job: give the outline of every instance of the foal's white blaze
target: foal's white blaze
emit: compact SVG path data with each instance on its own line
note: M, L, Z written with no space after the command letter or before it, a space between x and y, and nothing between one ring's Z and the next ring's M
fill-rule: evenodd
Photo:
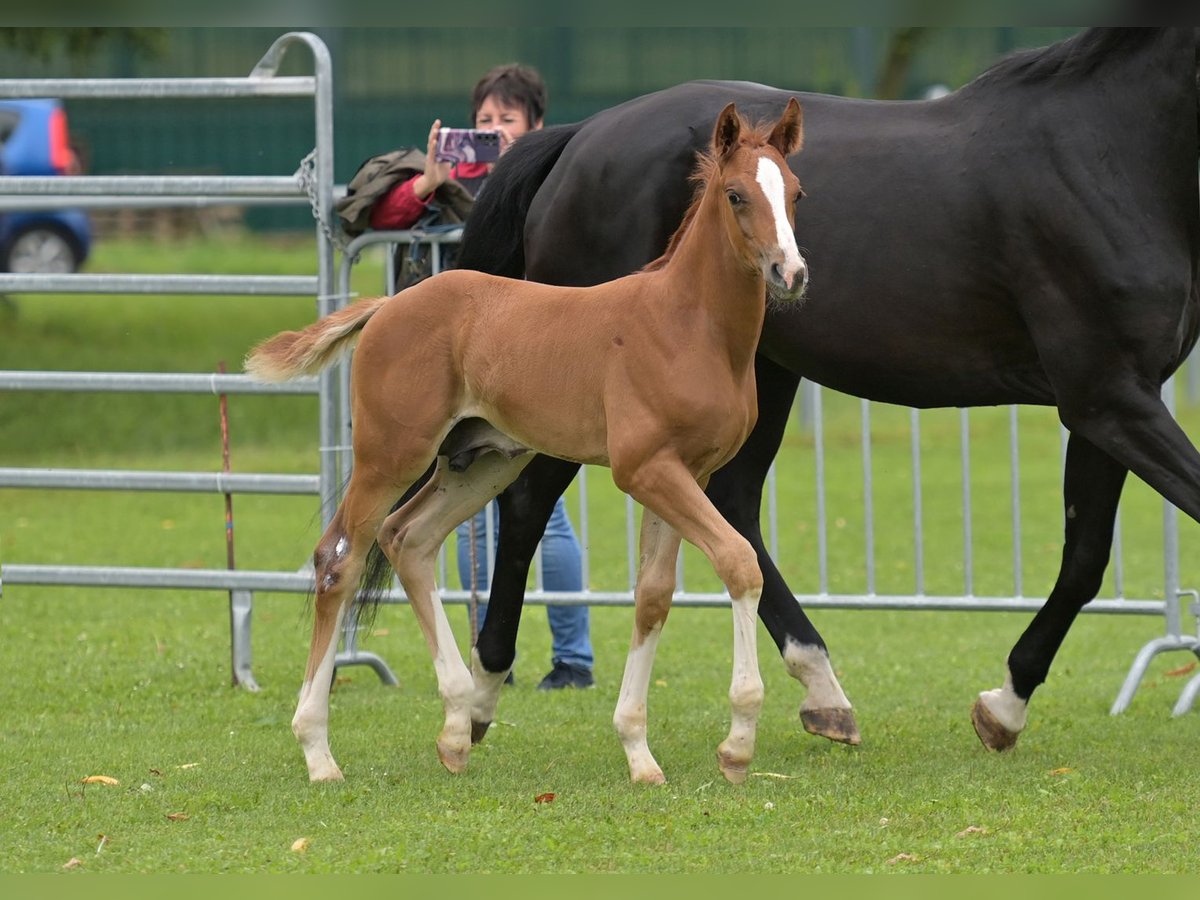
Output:
M1008 673L1003 687L979 693L979 700L998 721L1013 734L1023 731L1027 718L1027 702L1016 695L1012 682L1012 675Z
M764 156L759 158L756 178L770 205L774 218L779 248L783 251L785 258L783 269L790 282L792 277L803 268L804 264L795 241L795 236L786 215L783 176L779 165L774 161Z
M786 643L783 656L790 675L806 686L807 694L801 708L807 710L830 709L850 709L851 705L833 671L827 653L818 646L801 644L789 638Z

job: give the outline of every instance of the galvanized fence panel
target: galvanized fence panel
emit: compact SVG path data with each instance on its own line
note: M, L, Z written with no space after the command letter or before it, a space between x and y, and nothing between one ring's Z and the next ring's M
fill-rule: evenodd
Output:
M1023 428L1015 405L1003 411L1008 495L1000 495L1011 548L1008 585L994 591L996 576L986 578L990 591L981 594L975 547L981 536L979 518L995 519L994 511L981 515L979 506L995 507L1000 488L990 485L982 497L972 465L972 413L966 409L939 412L958 417L953 430L958 447L956 462L961 552L958 556L944 547L926 548L930 511L926 498L933 478L924 462L922 423L937 413L905 410L908 434L906 467L911 485L911 572L911 590L883 589L877 540L876 420L886 405L853 400L805 381L797 405L796 426L808 447L787 440L768 476L764 498L764 541L776 561L815 546L815 577L790 578L799 603L810 608L1001 611L1037 611L1057 571L1057 559L1041 566L1044 573L1033 596L1026 596L1025 571L1029 563L1023 524L1021 438L1035 431L1055 449L1059 464L1053 519L1061 529L1061 468L1065 461L1067 432L1048 409L1046 421ZM1166 634L1146 645L1135 660L1112 708L1114 714L1126 708L1153 655L1170 649L1200 653L1200 635L1184 634L1180 602L1197 594L1180 586L1178 516L1173 506L1162 501L1162 587L1131 596L1126 589L1125 545L1119 513L1108 580L1111 589L1084 607L1084 612L1163 616ZM574 519L581 542L584 591L578 594L546 591L538 554L526 602L604 606L632 604L638 557L636 512L632 500L625 498L624 559L620 581L610 560L596 559L590 467L584 466L576 478ZM849 455L856 456L862 473L859 499L861 582L854 586L833 585L830 548L847 517L844 497L836 512L828 495L830 466L844 463ZM368 247L382 245L386 254L386 293L396 282L392 260L395 247L417 240L433 243L435 273L440 245L458 241L461 231L430 235L413 231L369 232L349 243L339 271L340 293L350 299L350 269ZM800 536L781 528L775 466L812 466L811 508L799 511L790 506L784 518L813 517L814 528ZM827 400L858 403L857 453L851 454L843 442L831 461L827 446ZM729 603L726 592L689 586L682 549L674 603L683 606L719 606ZM468 603L472 591L449 586L445 574L450 538L440 557L441 581L446 602ZM350 624L339 665L357 662L357 634ZM1189 685L1176 705L1176 715L1191 707L1200 686ZM487 516L488 572L494 564L492 518ZM943 573L954 566L962 570L958 587L947 587ZM1164 387L1164 399L1174 411L1173 380ZM938 567L938 590L931 589L930 561ZM341 441L349 443L349 421L342 420ZM368 663L381 672L387 665L372 654ZM401 602L404 596L397 583L388 599ZM608 472L600 472L601 485L609 485ZM1200 607L1193 603L1190 614L1200 615ZM478 591L478 599L486 600L488 591Z
M412 232L369 233L345 247L339 281L335 286L331 93L328 52L312 35L290 34L278 39L248 79L49 80L0 82L0 96L147 97L222 96L313 95L315 111L315 153L303 162L297 178L206 176L54 179L53 184L35 185L36 179L0 178L0 209L27 203L54 205L172 204L309 202L316 218L317 278L238 277L234 286L223 276L0 276L0 291L316 294L318 315L326 315L350 299L349 270L366 246L411 241ZM769 476L765 499L766 543L777 560L815 548L815 581L796 592L799 603L812 608L985 610L1035 610L1043 598L1025 596L1018 411L1008 411L1012 578L1009 590L979 594L975 561L976 507L983 500L973 490L971 417L965 410L958 413L961 557L955 559L938 546L935 572L928 568L935 555L925 547L934 504L928 503L929 464L923 462L922 433L928 413L907 413L912 517L911 591L884 589L892 581L879 567L881 533L876 525L879 447L873 435L877 407L862 401L858 409L861 476L861 584L846 586L830 565L834 547L841 546L842 517L828 493L828 471L849 455L840 447L828 454L825 408L834 395L806 383L798 417L811 448L784 448L778 465L813 465L811 507L804 513L789 505L781 521L774 468ZM0 387L17 390L315 393L319 394L318 476L213 477L210 473L76 473L69 470L0 470L0 485L74 487L84 478L105 489L236 490L319 493L323 523L330 519L351 462L347 367L285 387L256 385L241 376L176 373L0 373ZM252 688L249 624L253 591L308 592L312 573L21 565L0 566L0 583L215 589L231 591L232 660L236 682ZM1200 638L1184 634L1180 599L1196 594L1180 587L1177 515L1167 504L1163 514L1163 583L1161 596L1129 597L1125 592L1124 537L1119 532L1112 570L1113 596L1092 601L1086 611L1163 615L1166 635L1142 648L1112 711L1126 706L1150 658L1165 650L1200 651ZM637 558L635 509L625 501L623 564L593 555L602 536L592 516L609 481L606 472L595 489L585 466L574 488L586 589L576 595L545 590L539 557L527 603L632 604ZM681 554L676 604L687 606L722 606L729 597L689 571ZM278 79L273 75L286 48L297 41L310 46L318 75L311 79ZM384 661L357 648L357 634L349 628L338 665L369 664L384 680L395 681ZM948 566L961 566L961 584L952 590L930 588ZM1177 702L1176 713L1189 709L1200 687L1194 680ZM797 535L787 526L801 514L813 517L812 531ZM471 591L446 589L447 602L468 603ZM452 234L414 236L439 245L458 239ZM447 553L440 560L442 584L446 584ZM398 588L389 599L404 601ZM394 277L388 251L388 278ZM52 194L31 195L42 187Z
M244 205L290 203L311 206L316 223L317 277L180 274L154 275L126 274L0 274L0 292L116 294L210 294L314 296L319 316L335 309L334 286L333 143L331 65L327 48L315 35L292 31L277 39L247 78L125 79L15 79L0 82L0 97L44 97L150 99L294 96L313 99L314 149L295 174L284 176L120 176L56 178L0 177L0 209L156 205L216 205L235 199ZM339 485L334 426L337 421L337 372L283 386L257 384L245 376L198 373L38 372L0 371L0 388L7 390L294 394L318 394L320 415L319 470L317 475L0 468L0 487L316 495L320 498L323 523L333 516ZM313 578L304 572L264 572L108 566L30 565L10 562L0 565L0 583L19 584L218 589L230 591L231 655L234 682L256 690L251 668L250 623L253 591L269 590L307 593ZM276 77L283 55L296 43L309 48L316 74L310 77Z

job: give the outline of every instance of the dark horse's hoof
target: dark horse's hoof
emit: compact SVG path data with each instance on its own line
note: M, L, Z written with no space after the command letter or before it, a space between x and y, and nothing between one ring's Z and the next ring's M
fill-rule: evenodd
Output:
M852 709L846 708L824 708L826 709L800 710L800 716L803 726L807 732L835 741L851 745L860 745L861 738Z
M986 749L1000 752L1010 750L1016 743L1020 732L1013 732L1003 725L978 698L971 708L971 718L975 731Z
M491 725L491 722L481 722L471 721L471 741L472 745L478 744L482 741Z

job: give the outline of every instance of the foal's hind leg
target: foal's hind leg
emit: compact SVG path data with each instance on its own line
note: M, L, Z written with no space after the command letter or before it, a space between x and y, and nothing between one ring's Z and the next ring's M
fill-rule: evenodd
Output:
M364 561L379 523L384 517L395 495L391 485L362 474L356 469L343 500L314 553L316 594L313 634L303 683L297 708L292 723L292 729L303 750L311 781L341 780L343 776L330 751L328 739L329 694L339 633L345 614L358 587Z
M457 774L467 767L472 734L474 682L459 651L436 584L436 555L444 540L457 525L476 512L508 485L531 459L529 453L512 459L498 453L486 453L475 461L466 472L454 472L439 458L437 472L411 501L388 517L379 530L379 542L399 576L431 653L445 712L445 723L437 741L438 757L448 770ZM506 673L495 673L496 694Z
M581 465L538 454L513 483L499 495L499 535L494 569L491 577L487 616L477 639L473 662L477 687L490 684L496 674L504 675L512 668L526 585L531 563L557 500L575 475ZM491 720L483 704L478 712L488 718L476 718L476 741L482 739ZM494 697L489 708L495 709Z
M631 644L613 721L626 753L632 782L665 783L665 776L650 751L647 742L647 702L648 688L657 644L670 607L675 584L675 567L681 537L655 513L646 507L643 512L640 540L640 562L635 590L635 620Z
M754 749L758 716L761 710L764 692L757 659L757 607L763 583L756 556L750 544L722 518L682 462L661 457L622 477L633 497L666 520L680 535L699 548L708 558L731 596L734 625L733 673L729 695L732 713L730 735L717 747L718 766L728 781L741 784L747 776Z

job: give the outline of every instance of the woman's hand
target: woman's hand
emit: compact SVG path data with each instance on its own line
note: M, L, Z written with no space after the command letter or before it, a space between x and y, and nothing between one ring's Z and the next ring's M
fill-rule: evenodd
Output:
M438 162L436 158L436 149L439 129L442 121L438 119L433 122L428 138L426 160L424 172L413 181L413 191L418 198L423 199L430 195L438 187L448 180L453 166L451 162Z

